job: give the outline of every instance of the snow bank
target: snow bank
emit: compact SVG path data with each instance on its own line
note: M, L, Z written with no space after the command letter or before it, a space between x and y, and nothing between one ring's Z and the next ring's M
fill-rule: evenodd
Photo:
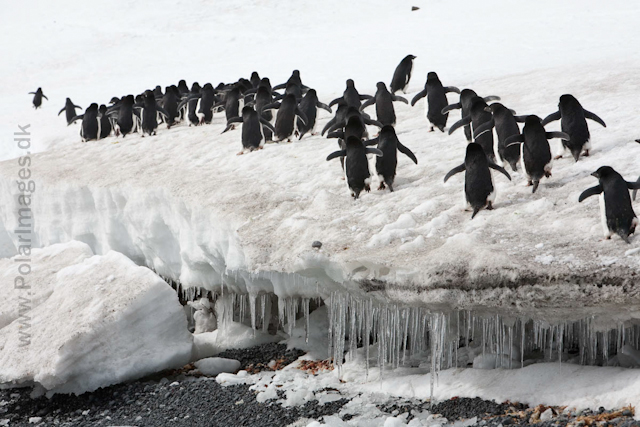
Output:
M28 278L35 295L30 310L17 319L10 313L2 317L4 325L0 330L0 383L6 385L35 385L37 389L49 393L81 393L142 376L165 369L182 366L189 361L192 348L192 335L188 332L186 317L174 291L150 270L138 266L121 254L111 251L101 256L92 256L88 246L79 242L33 250L34 275ZM0 271L11 271L16 259L0 260ZM2 280L2 293L12 295L13 281ZM4 305L18 305L17 299L7 300ZM18 339L28 333L28 342Z

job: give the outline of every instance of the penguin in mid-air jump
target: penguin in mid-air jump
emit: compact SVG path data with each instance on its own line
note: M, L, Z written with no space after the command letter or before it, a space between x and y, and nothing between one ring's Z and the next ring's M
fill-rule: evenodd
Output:
M526 117L524 127L521 134L514 135L508 138L505 142L507 148L514 144L518 144L523 143L522 152L522 159L527 177L528 181L527 185L533 185L532 193L535 193L542 177L550 177L553 160L549 144L547 139L554 138L570 139L565 132L546 132L539 117L534 115L530 115Z
M496 170L502 173L510 180L511 178L507 171L487 158L483 149L478 143L468 143L464 163L454 168L445 175L444 183L452 176L466 170L464 191L466 204L471 206L473 210L472 220L481 209L492 210L496 193L489 168Z
M34 92L29 92L29 94L34 94L33 101L32 100L35 109L37 109L41 106L43 97L48 100L48 99L43 93L42 89L40 87Z
M412 107L418 100L426 96L425 107L426 116L432 126L429 131L434 131L434 125L443 133L448 117L448 113L442 113L442 111L448 104L446 94L452 92L460 94L460 90L456 87L444 87L435 72L429 72L427 76L427 80L425 84L424 89L414 96L411 102Z
M638 224L638 219L634 213L629 192L630 189L636 190L640 188L640 180L637 182L631 182L625 181L623 177L611 167L607 166L602 166L598 170L591 174L599 180L599 184L584 191L579 197L579 203L591 196L598 194L600 195L600 208L603 231L605 239L610 239L613 234L618 234L625 242L630 243L629 239L629 235L633 234Z
M397 162L397 152L399 151L407 156L416 164L418 163L417 159L412 151L401 143L398 139L393 126L389 125L385 125L381 130L377 137L365 142L365 146L377 145L377 148L384 154L380 157L376 157L376 169L380 182L378 190L385 190L385 183L389 188L390 192L394 192L393 185L396 174Z
M327 157L327 161L337 158L346 157L345 164L345 168L346 180L352 196L356 201L363 190L369 192L371 179L368 164L367 154L374 154L381 157L383 154L379 149L365 146L360 138L353 136L349 136L345 142L345 148L341 150L332 153Z
M562 152L567 150L570 151L576 162L579 160L580 155L584 149L583 155L588 157L591 148L590 139L590 134L586 120L587 118L597 122L604 127L606 127L605 122L595 114L583 108L577 99L573 96L569 94L561 95L558 106L560 110L551 114L542 121L543 126L553 121L561 119L561 130L570 136L568 140L562 139L563 150L554 159L558 159L562 157Z
M406 93L411 76L412 71L413 61L417 56L411 55L407 55L398 65L395 70L392 79L390 86L392 94L400 90Z

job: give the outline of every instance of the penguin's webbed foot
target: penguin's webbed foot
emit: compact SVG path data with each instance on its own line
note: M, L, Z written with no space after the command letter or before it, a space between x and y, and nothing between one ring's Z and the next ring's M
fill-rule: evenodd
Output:
M367 183L364 188L364 189L366 192L370 192L370 187Z
M434 132L434 128L432 125L429 130L429 132Z
M487 210L492 210L494 209L491 201L488 201L486 207Z
M528 180L527 185L528 186L532 186L533 184L532 180Z
M384 182L380 182L378 189L379 190L384 190L386 187Z
M590 153L589 154L589 150L585 150L583 154L584 157L589 157Z
M551 171L545 171L544 173L545 177L549 178L549 177L553 176L552 175Z
M560 159L564 156L561 154L557 155L552 159L556 160Z

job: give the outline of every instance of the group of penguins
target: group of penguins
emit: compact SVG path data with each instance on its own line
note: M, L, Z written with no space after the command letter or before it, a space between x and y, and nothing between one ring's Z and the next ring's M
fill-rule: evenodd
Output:
M211 123L214 112L225 110L227 125L223 133L233 129L236 123L242 123L241 138L243 149L239 154L261 149L267 141L278 142L314 133L318 108L332 112L332 106L336 106L335 116L323 127L321 134L338 140L339 150L328 155L327 160L340 158L352 198L357 199L363 190L369 192L371 179L367 154L376 155L376 171L380 179L379 191L387 187L393 192L398 150L417 164L417 159L411 150L399 141L395 132L396 117L393 102L410 103L395 92L407 90L415 56L407 55L395 69L389 90L384 82L379 82L374 96L359 93L353 80L347 80L343 95L327 105L319 101L316 91L303 84L298 70L294 70L287 82L272 87L269 79L253 72L249 80L243 78L232 84L220 83L215 89L209 82L201 87L196 81L189 90L184 79L178 85L166 86L164 93L160 86L140 94L112 98L109 105L93 103L80 115L75 114L78 107L68 98L59 113L65 112L68 125L82 119L80 135L84 141L103 139L113 133L124 136L134 131L155 136L159 123L164 122L168 128L186 119L190 126ZM465 171L464 191L467 204L473 209L472 218L483 208L492 210L495 192L490 169L497 170L511 180L509 173L496 162L496 151L503 164L509 164L515 172L519 161L535 194L542 177L550 177L553 159L548 139L561 137L563 147L578 161L581 156L588 156L591 147L587 118L605 127L605 122L595 114L585 109L573 95L561 95L557 111L542 119L535 115L520 116L499 102L498 96L479 96L474 90L443 86L435 72L429 72L423 90L413 97L411 106L424 97L426 116L433 132L435 126L444 133L449 111L460 108L462 118L450 127L449 134L462 127L468 142L464 162L447 173L443 181L458 173ZM592 174L600 183L584 191L579 198L579 202L593 195L601 194L601 209L605 239L617 234L628 243L638 224L628 190L633 190L633 200L640 186L640 178L635 182L628 182L610 166L602 166ZM561 120L561 132L547 132L543 126L555 120ZM33 105L38 108L46 97L40 88L34 94ZM450 91L459 94L460 101L449 105L447 95ZM366 125L379 127L379 133L370 140ZM363 110L375 104L376 120ZM493 128L498 139L495 145ZM524 123L522 131L517 123Z

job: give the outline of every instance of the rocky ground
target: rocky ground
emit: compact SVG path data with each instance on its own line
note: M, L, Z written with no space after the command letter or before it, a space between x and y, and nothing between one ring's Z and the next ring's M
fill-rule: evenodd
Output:
M63 426L113 426L117 425L140 426L268 426L307 425L306 419L322 421L326 416L335 415L348 422L355 415L339 414L349 396L320 406L317 401L311 401L302 406L286 408L274 401L263 403L256 402L256 393L247 385L222 386L213 379L194 374L190 365L181 370L165 373L130 383L117 385L79 396L57 395L50 399L43 397L33 399L29 397L30 389L0 390L0 426L58 425ZM428 411L446 418L451 423L461 420L470 420L464 425L491 426L524 425L549 426L586 425L609 426L640 426L633 418L633 408L622 408L618 410L607 410L571 412L562 408L538 406L531 408L518 403L485 401L481 399L457 398L438 403L430 409L430 402L390 398L387 403L378 405L378 409L383 413L403 418L407 422L411 421L416 413ZM250 349L229 351L219 356L240 359L242 368L255 372L269 368L268 363L273 360L278 362L276 368L293 362L301 353L297 351L287 351L284 345L268 344Z

